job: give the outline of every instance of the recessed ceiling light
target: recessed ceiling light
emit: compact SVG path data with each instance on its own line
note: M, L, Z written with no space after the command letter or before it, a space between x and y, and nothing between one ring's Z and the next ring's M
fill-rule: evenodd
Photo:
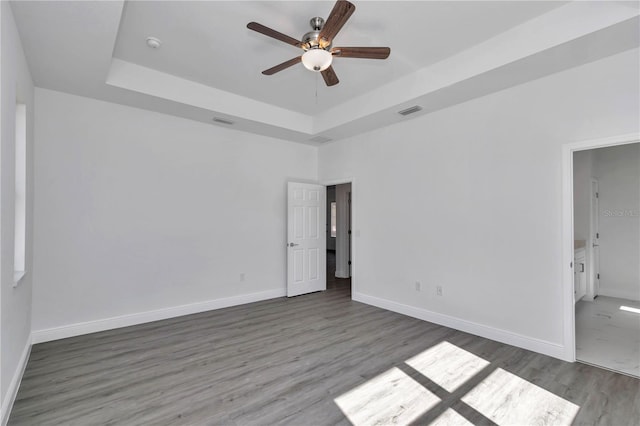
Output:
M153 49L158 49L162 44L161 40L157 39L159 38L152 37L148 37L146 40L146 42L147 46Z

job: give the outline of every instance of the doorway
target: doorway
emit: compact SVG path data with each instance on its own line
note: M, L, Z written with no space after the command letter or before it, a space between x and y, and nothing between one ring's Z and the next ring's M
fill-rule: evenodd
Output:
M351 228L352 220L352 186L350 182L327 185L327 222L326 227L327 239L326 271L327 283L327 289L339 290L351 294L352 268L352 232Z
M570 149L571 173L571 252L570 263L572 267L570 309L574 325L573 346L575 360L633 376L640 377L640 279L640 144L636 138L597 141L576 145Z

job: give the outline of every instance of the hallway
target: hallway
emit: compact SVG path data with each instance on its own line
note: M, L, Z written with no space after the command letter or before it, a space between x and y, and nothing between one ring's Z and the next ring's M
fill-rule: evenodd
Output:
M326 265L327 271L326 275L327 279L327 289L343 289L348 290L349 297L351 294L351 278L339 278L335 277L336 265L336 252L328 249L326 259Z

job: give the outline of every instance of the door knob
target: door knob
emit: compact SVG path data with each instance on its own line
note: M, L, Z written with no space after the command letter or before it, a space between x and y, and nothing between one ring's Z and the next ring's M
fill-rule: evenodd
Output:
M300 244L290 243L289 242L289 247L299 246L298 245Z

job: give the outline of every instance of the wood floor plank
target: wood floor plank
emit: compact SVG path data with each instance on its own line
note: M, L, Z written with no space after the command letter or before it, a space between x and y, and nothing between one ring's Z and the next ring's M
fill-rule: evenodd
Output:
M416 422L422 425L441 418L463 418L474 424L495 424L484 414L462 402L462 398L499 368L580 407L573 423L583 425L633 425L640 421L640 380L582 364L569 363L352 301L349 288L336 281L328 291L286 299L276 299L41 344L34 345L8 425L208 425L213 424L236 425L286 424L299 425L352 424L336 403L336 399L371 381L379 386L379 378L390 370L414 383L437 397L440 402L423 412ZM408 365L407 360L444 341L487 361L489 365L450 392Z

